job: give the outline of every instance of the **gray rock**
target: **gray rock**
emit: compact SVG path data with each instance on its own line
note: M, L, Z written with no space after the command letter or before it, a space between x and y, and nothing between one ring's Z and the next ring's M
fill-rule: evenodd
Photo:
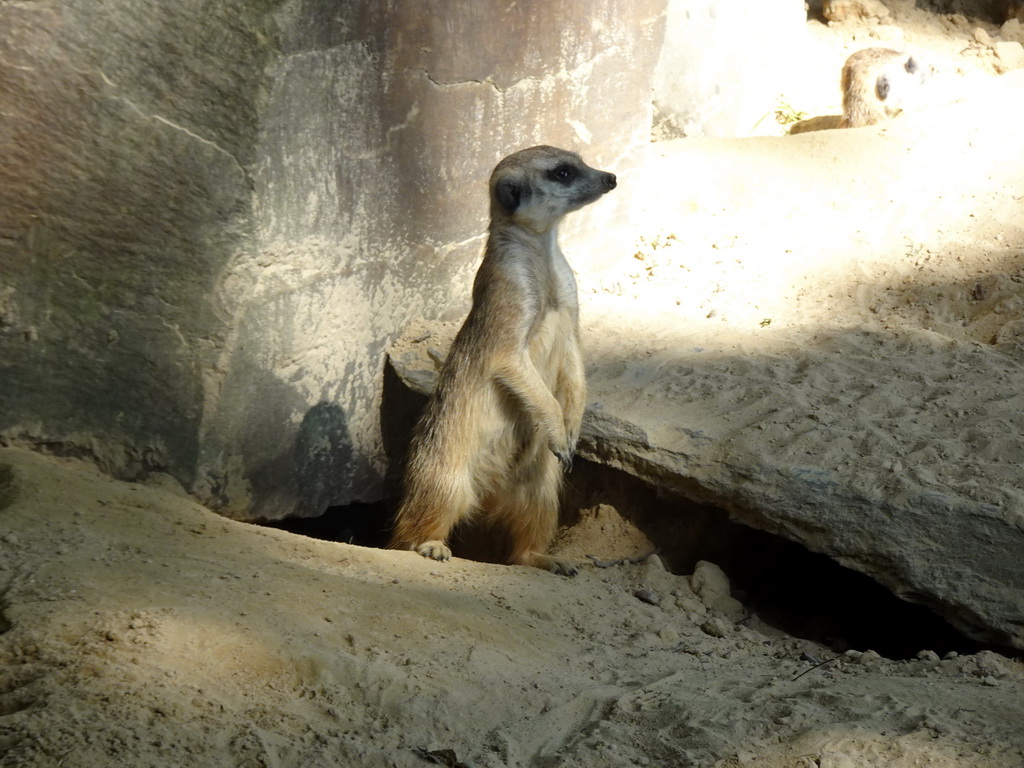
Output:
M629 323L605 315L599 324L599 346L591 335L588 371L589 401L578 451L586 459L626 471L648 483L696 501L720 506L739 522L786 537L868 575L902 598L928 606L969 636L987 642L1024 649L1024 575L1019 554L1024 551L1024 520L1018 504L1004 494L1015 492L995 476L989 499L968 497L941 479L943 466L929 467L926 482L903 485L912 491L877 492L887 470L874 470L864 462L826 467L818 449L846 441L854 425L830 404L836 391L854 399L870 395L883 400L906 383L871 375L875 365L888 369L906 350L901 340L869 337L873 358L863 357L864 334L838 335L832 344L809 353L801 364L770 370L781 361L747 355L740 380L729 369L735 361L712 358L682 374L678 362L692 351L669 339L637 349L635 338L664 338L664 328L647 332L633 317ZM978 419L1001 418L1007 402L1018 398L1015 362L973 347L961 352L974 358L963 369L975 371L971 380L957 383L968 391L984 386L988 398L973 405ZM434 364L426 354L427 343L403 339L391 350L391 364L407 385L425 395L432 388ZM777 409L765 395L773 388L785 388L788 378L804 377L817 364L829 373L821 388L803 389L799 415L791 408ZM921 403L942 402L943 384L913 384ZM899 420L927 418L927 407L905 407L889 430L899 436ZM440 346L453 334L454 325L436 327L430 342ZM735 391L733 407L708 393L724 387ZM936 416L935 436L958 428ZM869 368L834 366L834 360L856 361ZM612 363L604 351L617 350L621 357ZM791 436L784 444L775 441L780 434ZM900 391L894 401L907 401Z

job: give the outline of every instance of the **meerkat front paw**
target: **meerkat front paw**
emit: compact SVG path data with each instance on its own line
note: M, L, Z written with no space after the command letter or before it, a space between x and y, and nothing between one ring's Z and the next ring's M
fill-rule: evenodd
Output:
M520 562L525 565L528 565L550 571L553 573L569 577L573 577L577 575L579 571L578 566L570 560L556 556L538 553L530 553Z
M570 451L556 451L555 454L558 459L564 473L571 471L574 453Z
M553 573L569 577L575 577L579 571L577 564L567 559L558 557L548 556L550 560L549 568Z
M436 540L431 540L423 543L415 547L415 551L425 557L440 561L446 561L450 559L452 555L450 548L442 541Z
M552 452L558 459L564 472L571 470L573 458L575 454L575 441L567 440L565 442L559 443L553 441L549 447Z
M579 438L579 432L571 429L567 429L568 443L570 456L574 456L577 450Z

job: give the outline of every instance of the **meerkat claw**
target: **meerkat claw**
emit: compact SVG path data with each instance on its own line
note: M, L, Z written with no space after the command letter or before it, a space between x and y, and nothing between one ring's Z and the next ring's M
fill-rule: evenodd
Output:
M567 473L571 471L573 462L574 454L570 453L558 452L556 455L561 465L563 472Z
M443 541L427 541L415 547L415 551L424 557L440 561L446 561L451 559L451 550Z

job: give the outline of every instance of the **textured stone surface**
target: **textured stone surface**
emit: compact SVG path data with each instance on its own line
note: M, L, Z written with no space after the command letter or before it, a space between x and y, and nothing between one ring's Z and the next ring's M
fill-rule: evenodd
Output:
M829 415L792 425L794 406L779 410L759 402L767 390L796 382L803 373L791 370L796 379L758 374L758 366L779 364L770 357L744 359L743 384L731 376L731 360L696 362L684 335L664 336L662 328L646 327L634 317L604 316L597 325L600 343L591 343L588 371L590 393L578 450L584 458L629 472L647 483L694 501L720 506L739 522L787 537L876 579L903 598L929 606L966 634L985 642L1024 648L1024 576L1019 555L1024 549L1024 517L1020 493L1008 500L998 488L986 500L957 493L941 482L885 497L874 490L894 469L880 470L880 477L864 479L871 470L858 465L837 468L815 457L816 445L843 442L856 427L835 414L833 393L840 390L852 399L886 396L869 383L877 369L891 365L905 351L897 340L870 339L871 361L856 338L836 340L832 348L809 354L802 365L826 368L839 358L851 361L839 377L828 376L795 411ZM414 393L430 393L436 375L429 348L444 350L455 326L434 326L430 344L401 339L390 358L399 376ZM1006 385L988 402L981 420L997 422L1006 400L1021 401L1013 386L1019 366L980 354L967 364L976 367L978 378L963 383L969 387L984 378L996 377ZM716 400L710 390L736 389L732 408ZM921 393L922 403L944 397L941 383ZM660 335L660 343L635 345L635 338ZM956 469L940 464L930 470L939 477ZM916 419L916 410L907 407L903 418ZM779 445L777 435L798 431Z
M822 7L823 15L828 21L840 23L852 20L866 19L882 21L888 19L892 12L879 0L823 0Z
M486 179L497 159L523 146L544 142L577 148L596 164L622 170L650 130L649 91L664 24L664 1L574 0L482 10L478 3L278 2L153 2L41 2L0 4L0 324L0 432L5 439L95 456L108 470L129 478L151 468L168 469L212 507L241 518L317 514L329 505L381 497L386 466L379 426L383 354L389 340L411 317L461 314L486 223Z
M187 483L194 477L202 419L204 376L226 332L213 296L219 273L234 251L247 242L251 228L251 191L244 164L252 163L256 133L255 103L268 57L259 3L200 4L107 3L102 12L86 2L4 3L0 8L0 319L0 427L5 435L94 454L112 471L131 476L150 467L168 468Z

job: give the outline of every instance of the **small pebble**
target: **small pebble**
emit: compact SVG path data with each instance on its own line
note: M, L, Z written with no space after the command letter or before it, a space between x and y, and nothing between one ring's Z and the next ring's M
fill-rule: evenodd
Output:
M633 591L633 596L644 602L655 606L660 605L660 599L654 591L647 587L643 587Z
M722 619L713 616L701 624L701 630L712 637L723 638L727 636L730 628Z
M661 571L667 571L667 570L660 556L656 554L652 554L646 559L646 563L652 570Z
M881 656L876 652L872 650L867 650L861 654L859 661L861 664L866 665L876 663L881 660Z

